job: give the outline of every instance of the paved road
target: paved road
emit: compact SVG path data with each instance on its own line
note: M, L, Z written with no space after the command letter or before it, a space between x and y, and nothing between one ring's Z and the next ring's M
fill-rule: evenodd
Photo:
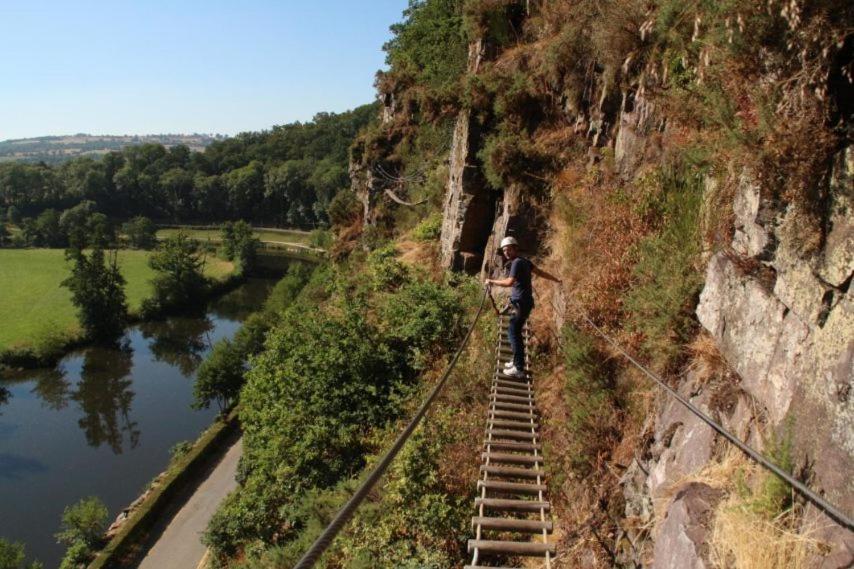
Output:
M238 439L229 449L216 467L170 522L160 537L139 565L139 569L196 569L206 552L206 548L200 541L201 534L206 528L218 505L237 485L235 479L238 461L242 453L242 439Z

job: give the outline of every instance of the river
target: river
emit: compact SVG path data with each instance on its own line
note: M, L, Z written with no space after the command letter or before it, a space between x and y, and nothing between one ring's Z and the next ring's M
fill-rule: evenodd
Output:
M209 305L205 313L196 317L174 317L161 322L144 323L129 328L117 349L91 347L68 354L55 368L8 374L0 380L0 428L0 537L25 544L28 557L40 559L48 569L59 565L64 549L55 539L64 507L90 495L100 497L110 510L109 523L168 465L170 448L180 441L193 440L213 421L217 410L191 410L195 371L212 344L235 333L246 316L261 305L276 281L267 279L252 279Z

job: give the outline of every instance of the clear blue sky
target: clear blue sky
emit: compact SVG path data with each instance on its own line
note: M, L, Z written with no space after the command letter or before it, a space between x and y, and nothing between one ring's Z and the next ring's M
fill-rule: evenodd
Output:
M374 72L385 64L381 46L390 37L389 26L399 20L408 0L113 0L109 1L25 0L0 0L0 140L56 134L129 134L209 132L232 134L310 118L318 111L342 111L373 100Z

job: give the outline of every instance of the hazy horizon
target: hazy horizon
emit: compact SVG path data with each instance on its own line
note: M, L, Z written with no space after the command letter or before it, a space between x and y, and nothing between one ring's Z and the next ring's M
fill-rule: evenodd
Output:
M384 66L383 43L390 37L389 26L400 19L407 0L379 0L368 4L331 0L283 5L269 0L255 0L237 5L218 2L172 4L158 0L140 6L100 1L86 2L85 9L53 0L43 0L20 5L0 5L0 48L8 55L4 89L0 93L0 141L55 136L142 136L172 134L233 135L297 121L306 122L319 112L343 112L374 100L374 72Z

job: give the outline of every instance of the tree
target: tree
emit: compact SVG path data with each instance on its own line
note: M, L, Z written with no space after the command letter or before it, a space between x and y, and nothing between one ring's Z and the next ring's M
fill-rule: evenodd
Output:
M206 282L202 272L204 261L199 254L197 244L188 238L184 231L178 234L163 241L149 260L149 266L157 272L153 282L154 286L154 296L143 303L143 311L151 314L161 312L168 309L195 307L201 301Z
M212 402L216 402L221 413L226 411L237 398L244 381L245 364L246 356L237 344L225 338L217 343L208 357L199 368L194 387L194 407L207 409Z
M92 496L82 499L76 503L65 508L62 517L61 531L55 535L58 541L66 545L71 546L76 543L82 543L90 548L94 546L100 541L108 515L108 509L99 498Z
M8 230L5 222L0 221L0 247L5 246L10 240L11 235Z
M41 563L35 561L29 564L25 564L25 550L22 544L15 542L10 542L0 537L0 569L40 569L43 567Z
M88 244L91 246L105 248L116 241L116 236L114 227L105 214L96 212L89 216L86 223L88 235Z
M61 229L60 224L60 215L55 209L49 209L42 212L35 220L33 225L35 241L36 245L47 247L63 247L66 243L66 238Z
M102 341L114 339L122 333L127 322L127 303L124 290L125 280L119 270L115 251L110 257L109 264L106 260L104 252L100 247L95 247L88 258L81 249L72 249L67 252L67 257L75 263L71 275L60 284L71 291L73 304L77 307L80 322L89 338Z
M74 247L82 248L86 246L88 242L88 229L87 225L89 217L95 210L95 203L91 201L83 201L77 205L62 212L59 218L59 224L61 232L65 235L69 244Z
M16 224L20 223L21 219L21 214L19 210L16 206L13 205L8 208L7 213L7 219L9 223Z
M255 270L257 262L257 251L260 241L254 234L250 225L244 221L241 220L233 223L226 223L223 227L222 231L223 247L223 253L228 260L233 260L237 262L240 273L244 274L248 274Z
M157 242L156 235L157 227L149 218L142 216L137 216L122 225L122 231L125 235L130 246L135 249L143 249L148 250L154 248Z
M57 540L68 547L59 569L74 569L88 562L91 556L93 548L100 542L108 516L108 510L102 501L96 497L87 497L74 504L66 507L62 516L61 531L55 535Z

